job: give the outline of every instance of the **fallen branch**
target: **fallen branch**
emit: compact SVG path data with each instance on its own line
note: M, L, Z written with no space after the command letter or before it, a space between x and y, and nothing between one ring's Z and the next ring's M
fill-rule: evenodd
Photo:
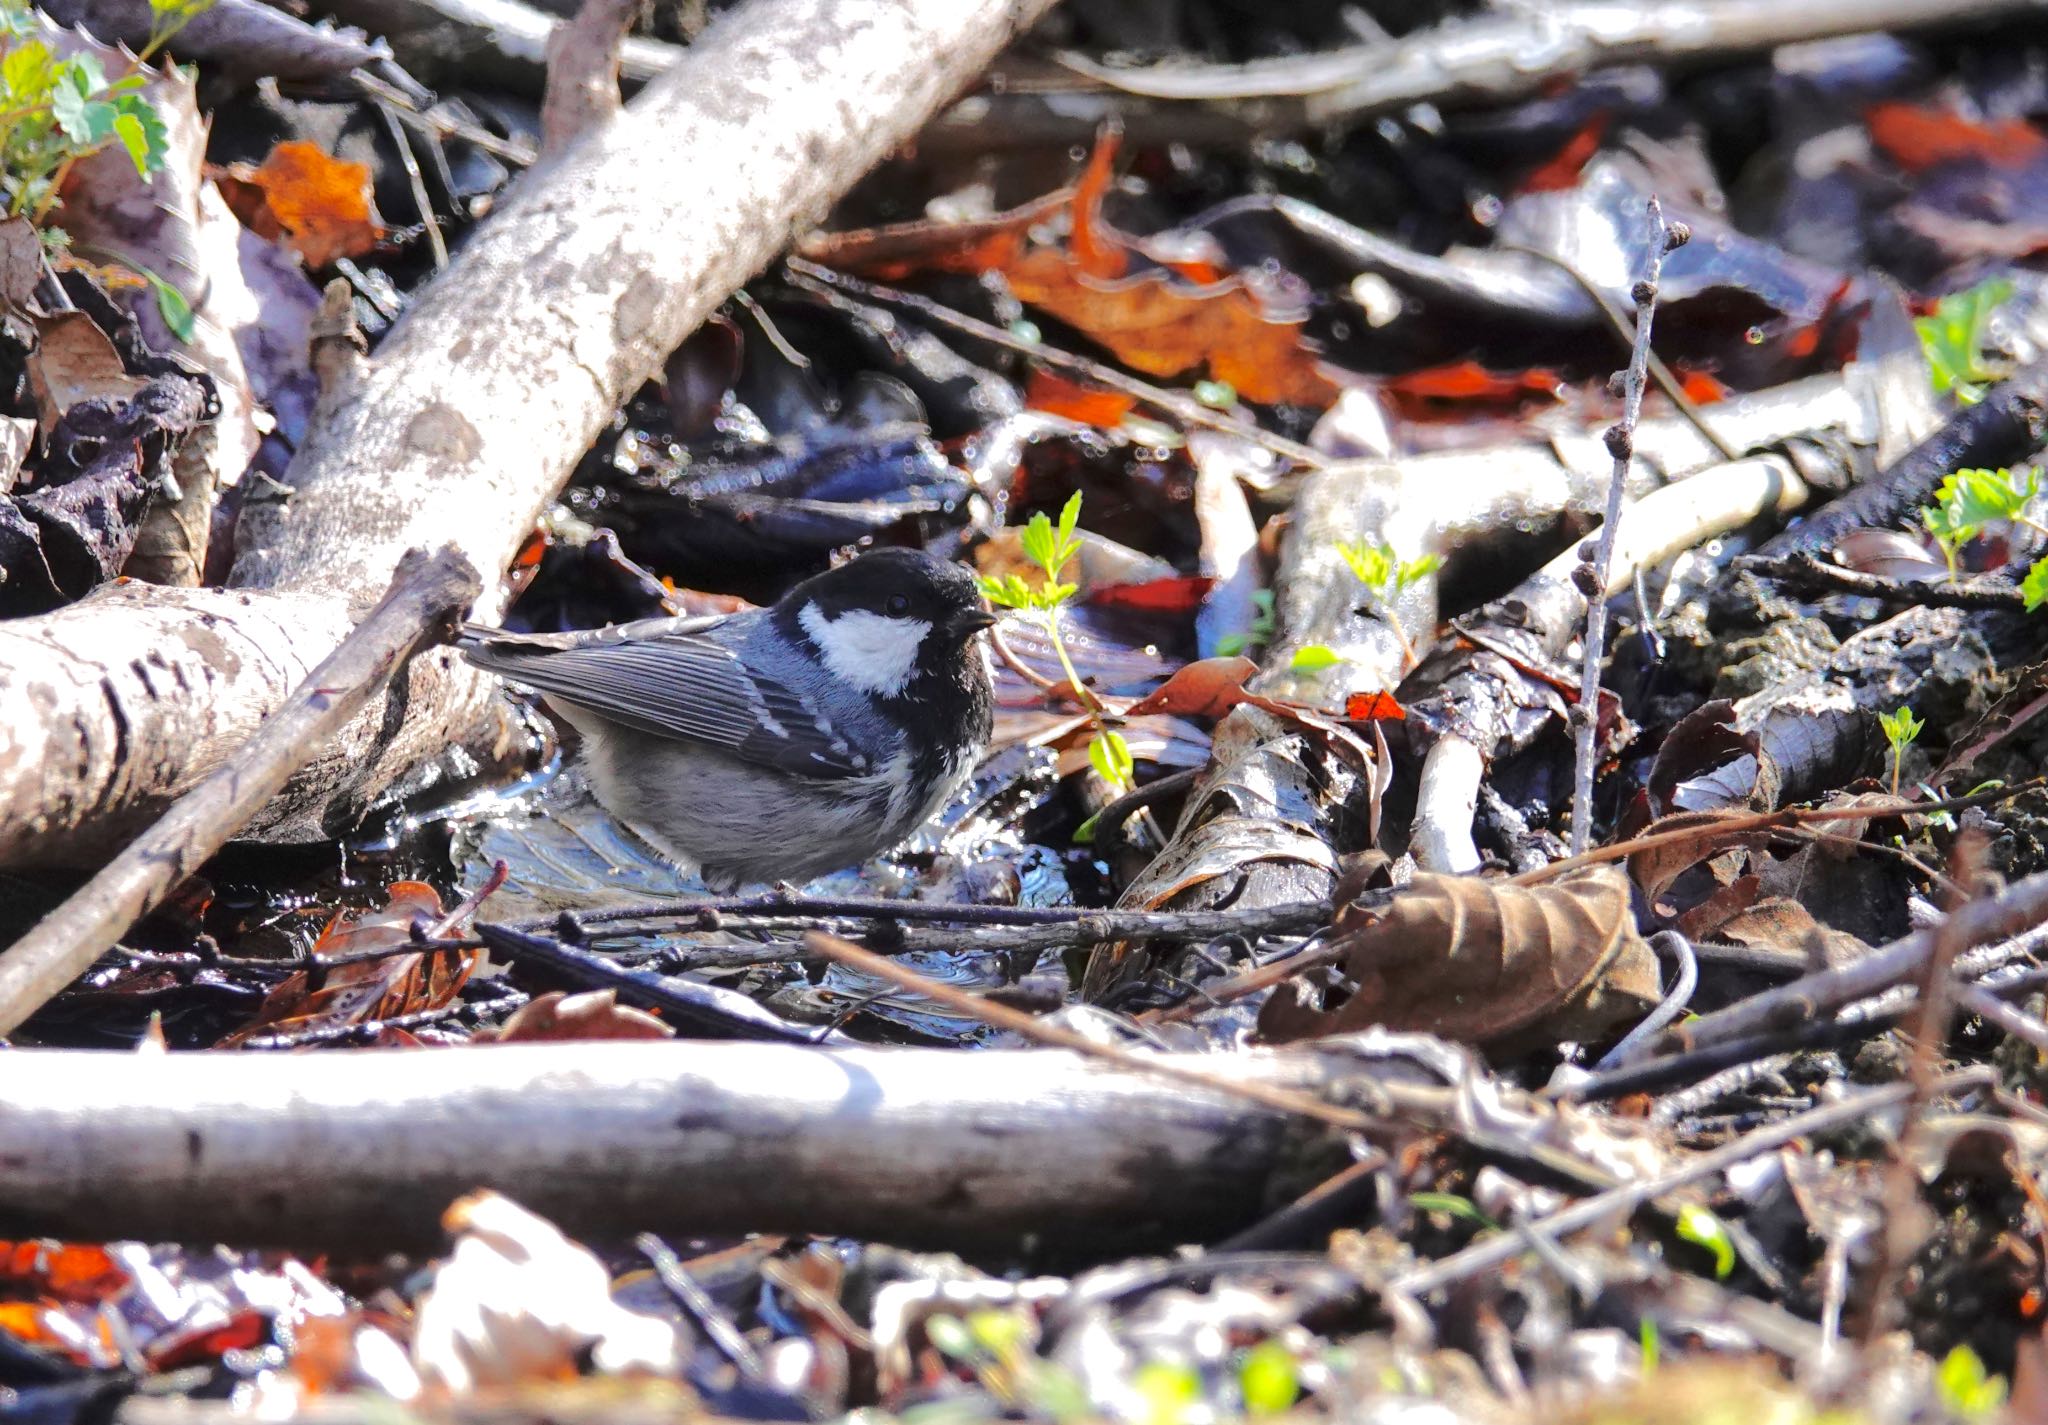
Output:
M879 9L863 0L761 0L725 17L618 117L521 179L366 363L328 360L336 374L279 496L243 508L230 590L108 588L51 616L0 624L0 866L100 859L220 764L342 639L405 549L450 540L487 579L500 571L619 403L648 377L688 331L960 87L1051 0L909 0ZM433 652L343 731L251 825L272 838L317 839L349 824L452 752L474 764L502 754L516 735L493 685L446 652ZM498 592L487 586L481 617L494 614Z
M1886 578L1825 563L1809 550L1801 549L1780 557L1748 556L1736 560L1736 569L1822 593L1843 593L1931 607L2026 611L2025 595L2015 585L1982 579L1951 583L1931 580Z
M86 969L142 916L244 826L296 769L324 745L425 646L450 639L456 622L480 593L480 578L460 553L445 548L432 555L413 553L401 562L382 601L241 748L176 803L166 815L0 957L0 1035L8 1034Z
M1401 110L1418 102L1484 104L1522 97L1595 68L1632 63L1707 63L1782 45L1849 34L1956 26L2039 9L2039 0L1966 0L1936 4L1925 0L1823 0L1795 6L1776 0L1688 0L1651 6L1619 7L1594 1L1505 11L1430 28L1411 36L1311 55L1262 60L1234 66L1164 65L1141 69L1106 66L1078 55L1061 56L1070 68L1129 93L1153 98L1248 102L1252 116L1264 125L1327 124Z
M93 1051L17 1050L0 1085L0 1222L11 1236L201 1241L370 1251L438 1246L440 1215L455 1197L481 1186L508 1192L573 1235L617 1240L644 1229L689 1236L785 1230L907 1243L1013 1245L1022 1233L1057 1233L1062 1250L1189 1240L1242 1227L1266 1208L1267 1179L1300 1151L1301 1119L1242 1098L1103 1066L1066 1051L832 1050L761 1044L666 1042L546 1045L289 1055L253 1064L238 1054L171 1055L148 1062ZM1361 1046L1338 1041L1329 1051L1161 1055L1161 1061L1299 1095L1383 1090L1413 1101L1433 1093L1448 1113L1456 1092L1403 1061L1360 1062Z
M1684 1049L1703 1048L1765 1030L1797 1024L1899 984L1918 973L1938 945L1951 944L1961 949L2012 936L2048 920L2048 872L2015 882L1995 896L1960 906L1939 926L1915 932L1845 966L1813 974L1760 993L1668 1032L1667 1038Z

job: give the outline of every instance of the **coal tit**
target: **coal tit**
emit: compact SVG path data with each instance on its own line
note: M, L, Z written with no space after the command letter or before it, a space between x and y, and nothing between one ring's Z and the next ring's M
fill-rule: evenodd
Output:
M587 770L599 802L653 846L699 873L715 892L754 882L797 882L851 865L901 842L946 802L970 773L990 737L993 702L988 658L975 635L995 622L965 569L919 552L881 549L805 581L771 607L720 617L646 620L593 631L541 636L467 627L460 648L472 663L545 694L549 704L583 734Z

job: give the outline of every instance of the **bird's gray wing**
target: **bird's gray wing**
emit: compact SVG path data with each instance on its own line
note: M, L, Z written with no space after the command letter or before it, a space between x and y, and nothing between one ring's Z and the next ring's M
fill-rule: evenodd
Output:
M873 769L819 710L810 707L785 684L748 669L730 648L705 634L720 621L712 620L659 620L588 634L526 636L466 628L461 648L471 662L560 701L652 735L694 742L761 766L791 774L823 779L859 776Z

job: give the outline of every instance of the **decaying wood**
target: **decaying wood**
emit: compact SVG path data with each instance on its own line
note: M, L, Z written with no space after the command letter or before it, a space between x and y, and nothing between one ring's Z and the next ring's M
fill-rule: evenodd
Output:
M18 1050L0 1087L0 1232L17 1237L174 1239L367 1251L438 1244L440 1215L455 1197L482 1186L504 1191L574 1236L614 1240L644 1229L686 1236L788 1230L908 1243L1002 1243L1041 1230L1076 1249L1240 1227L1265 1207L1266 1182L1305 1133L1300 1118L1233 1097L1102 1066L1065 1051L836 1050L728 1042L542 1044L267 1057L260 1066L237 1054L168 1055L141 1066L131 1055ZM1308 1093L1399 1085L1406 1096L1452 1093L1400 1061L1366 1066L1335 1050L1165 1056L1194 1069L1224 1067L1233 1078Z
M547 42L547 79L541 111L541 156L551 156L597 125L610 119L620 108L619 84L623 47L629 29L643 7L643 0L585 0L573 19L555 27Z
M176 803L161 819L0 957L0 1036L12 1031L99 957L138 919L232 837L300 766L396 675L421 647L452 637L456 622L481 591L479 576L459 553L446 549L432 555L414 554L402 561L383 600L243 746Z
M114 587L47 617L0 625L0 865L93 859L151 820L244 740L341 639L405 549L451 541L480 572L501 571L547 501L616 408L706 314L963 84L1050 0L914 0L879 8L862 0L763 0L725 18L614 121L523 178L360 370L328 390L283 488L244 507L230 589L161 591ZM251 825L271 837L314 838L337 829L452 747L472 759L493 755L510 736L501 698L449 653L416 658L406 678L340 734Z

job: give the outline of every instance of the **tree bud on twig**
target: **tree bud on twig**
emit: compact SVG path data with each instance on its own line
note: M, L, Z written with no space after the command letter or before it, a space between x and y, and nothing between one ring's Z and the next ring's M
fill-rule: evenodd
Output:
M1617 424L1606 431L1603 438L1607 449L1617 461L1628 461L1633 455L1633 439L1632 432L1626 424Z
M1665 234L1664 247L1667 252L1675 250L1687 244L1691 239L1692 234L1689 225L1682 221L1674 221L1669 224Z
M1594 597L1601 591L1601 581L1598 571L1589 563L1581 563L1574 568L1571 577L1571 581L1581 594L1590 599Z
M1657 298L1657 284L1647 280L1639 280L1631 287L1631 297L1638 308L1646 306Z

